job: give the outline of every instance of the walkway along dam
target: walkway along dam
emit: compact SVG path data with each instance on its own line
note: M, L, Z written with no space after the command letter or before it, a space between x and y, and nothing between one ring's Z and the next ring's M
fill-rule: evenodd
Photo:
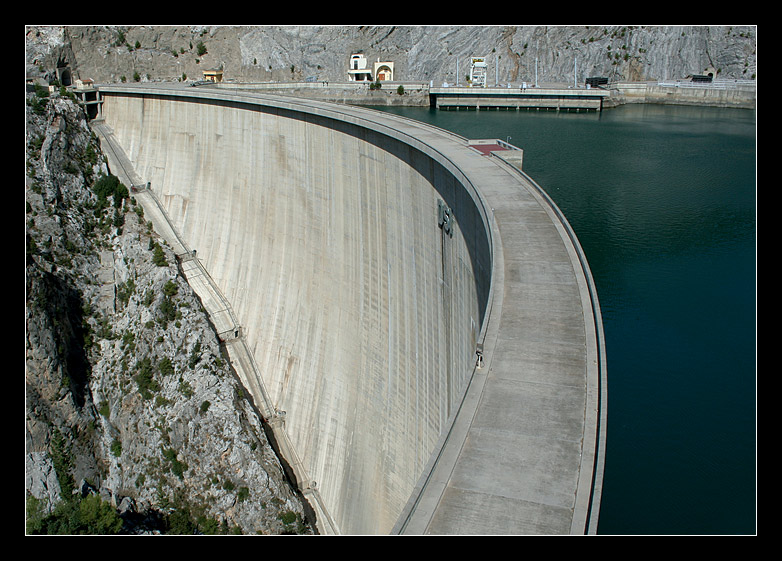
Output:
M468 140L433 127L377 111L317 101L205 87L101 85L102 109L94 123L115 174L132 186L158 232L176 249L185 274L203 300L242 380L268 424L292 476L314 510L318 531L328 534L580 534L596 532L602 482L606 400L605 357L599 305L586 260L564 217L532 179L491 150L476 150Z

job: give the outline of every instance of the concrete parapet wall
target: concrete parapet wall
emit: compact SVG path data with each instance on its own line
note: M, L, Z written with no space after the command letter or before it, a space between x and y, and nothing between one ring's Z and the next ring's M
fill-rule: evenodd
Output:
M628 103L641 103L664 104L693 105L721 107L752 108L756 107L756 87L719 87L707 85L695 85L686 82L681 84L671 83L664 84L626 83L616 84L611 87L612 96L606 104L617 105Z
M285 412L285 428L298 455L318 490L339 533L389 533L406 503L472 373L491 280L490 238L475 200L453 173L428 155L395 138L324 115L298 112L280 105L179 96L130 94L105 90L103 116L144 182L148 181L176 227L231 302L275 408ZM438 225L438 201L445 201L457 219L452 237Z
M428 107L430 103L429 88L427 84L407 82L381 82L381 89L370 89L368 82L323 82L309 83L222 83L218 85L208 85L208 89L218 89L224 91L246 91L265 92L333 102L369 106L411 106ZM399 86L403 87L403 93L399 93Z

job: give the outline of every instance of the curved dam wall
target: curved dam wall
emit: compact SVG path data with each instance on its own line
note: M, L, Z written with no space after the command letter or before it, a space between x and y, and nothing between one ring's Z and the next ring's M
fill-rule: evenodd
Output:
M236 98L193 94L137 93L109 89L103 93L103 116L140 177L147 180L174 224L231 303L275 409L284 413L286 431L307 474L314 482L337 532L351 534L390 533L411 495L471 377L490 291L492 263L490 231L480 204L448 167L405 141L328 114L298 110L283 102L241 101ZM452 210L451 232L440 221L442 201Z

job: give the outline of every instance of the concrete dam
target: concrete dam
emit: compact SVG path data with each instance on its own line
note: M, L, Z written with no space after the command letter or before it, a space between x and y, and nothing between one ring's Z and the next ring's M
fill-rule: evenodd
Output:
M157 230L178 251L183 271L202 299L242 381L271 428L284 461L315 513L318 530L325 534L580 534L596 532L603 473L606 393L605 360L600 309L586 260L564 217L533 180L509 162L512 151L479 150L476 143L425 124L364 108L210 87L100 86L101 109L92 126L99 132L114 173L132 186Z

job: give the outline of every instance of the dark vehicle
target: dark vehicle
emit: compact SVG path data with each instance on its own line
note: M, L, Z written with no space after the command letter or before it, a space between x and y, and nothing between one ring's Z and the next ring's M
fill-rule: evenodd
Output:
M592 87L599 87L604 86L608 84L608 77L588 77L585 82L586 85Z

